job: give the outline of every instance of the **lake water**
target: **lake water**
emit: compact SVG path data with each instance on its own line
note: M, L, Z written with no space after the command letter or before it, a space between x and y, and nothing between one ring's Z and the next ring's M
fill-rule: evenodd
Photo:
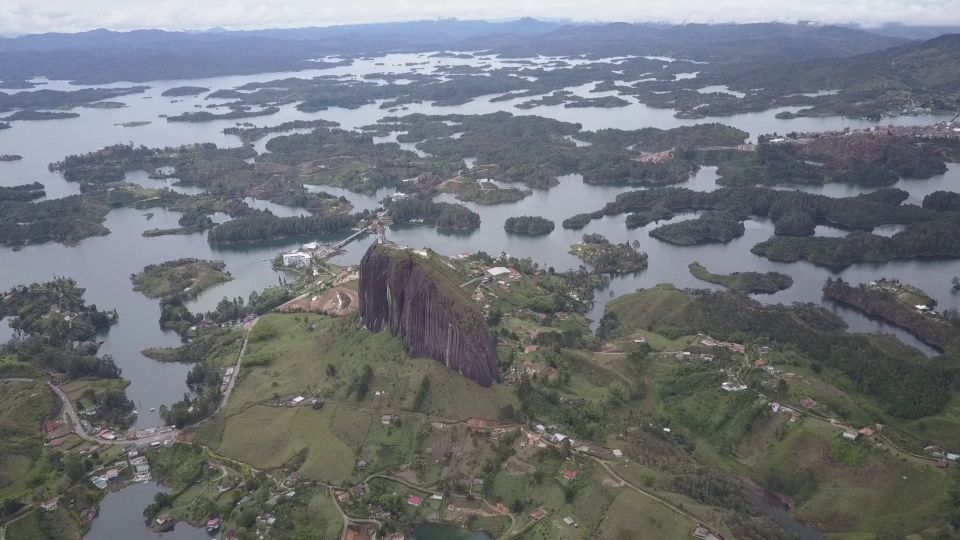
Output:
M884 276L919 285L939 301L943 308L958 307L960 299L951 292L950 278L960 274L959 261L899 261L881 265L855 265L838 273L806 263L786 264L772 262L749 253L752 246L774 234L772 224L765 220L748 220L745 235L729 243L690 247L670 246L647 236L655 224L628 231L622 215L593 221L582 231L567 231L559 225L563 219L577 213L599 209L628 187L585 185L579 175L567 175L551 190L539 190L515 204L488 206L465 203L481 215L481 229L466 233L445 233L423 226L394 226L387 234L392 241L411 246L426 246L446 255L481 250L494 254L505 252L563 270L582 264L567 251L585 233L601 233L616 242L637 240L650 257L647 272L614 278L607 289L598 292L590 317L598 321L612 291L615 296L669 281L681 287L716 287L691 277L686 265L697 260L716 273L748 270L785 272L794 278L794 286L777 294L757 297L762 302L820 302L843 317L854 331L892 333L930 355L932 351L901 330L822 301L821 288L826 276L840 276L851 282L871 281ZM178 345L178 335L160 330L158 302L133 291L128 277L147 265L183 257L224 260L234 280L209 289L189 305L193 311L210 311L222 297L243 296L278 282L280 274L271 269L270 258L310 240L332 241L347 234L213 249L202 234L142 238L143 230L177 226L178 213L160 209L148 220L145 211L122 209L110 212L105 223L112 234L85 240L73 248L49 243L16 251L0 247L0 290L61 275L73 276L87 291L87 301L119 312L120 322L104 335L103 353L113 355L131 383L127 392L141 413L137 427L157 426L160 419L148 410L179 400L187 390L184 380L190 366L155 362L139 354L146 347ZM159 96L167 88L187 84L219 89L285 77L346 76L378 72L408 73L407 62L428 61L427 71L437 64L511 65L497 59L429 59L424 55L391 55L328 70L154 82L146 93L111 99L129 105L119 109L77 109L82 116L74 119L14 123L12 129L0 131L0 153L22 154L22 161L0 163L0 186L40 181L51 198L77 193L78 186L47 170L48 163L115 143L132 143L154 147L211 141L220 146L238 146L240 141L221 132L235 123L227 120L199 123L168 123L159 115L177 115L211 103L202 96L171 99ZM483 114L501 110L580 123L584 129L668 127L718 121L743 129L755 140L758 133L831 130L891 124L929 124L943 117L911 116L873 122L836 117L781 120L771 111L700 120L675 119L672 110L650 108L631 99L630 106L612 109L566 108L560 105L521 110L513 107L531 97L492 103L487 95L455 108L413 103L399 113L390 113L375 104L352 110L335 108L307 115L286 104L276 115L244 119L262 127L296 119L324 119L338 121L347 130L370 124L389 114ZM533 238L509 235L502 229L505 218L520 215L541 215L557 221L557 228L548 236ZM946 174L927 180L903 180L896 185L910 192L912 204L936 189L960 189L960 167L952 164ZM357 210L374 209L390 189L367 197L331 187L322 190L348 198ZM716 168L704 167L684 185L704 192L716 188ZM128 174L128 180L150 187L169 187L183 193L199 193L197 188L175 187L172 180L151 180L144 171ZM869 191L856 187L833 184L802 189L831 196L847 196ZM373 237L354 242L334 263L357 264ZM304 210L251 199L250 204L284 215L302 215ZM124 128L119 123L150 120L147 126ZM821 227L817 234L838 235L845 232ZM47 88L71 88L62 81L50 81ZM438 196L438 200L454 201L452 194ZM6 324L0 324L0 338L7 335ZM592 95L582 86L574 88L583 95ZM138 520L145 501L133 513ZM267 138L255 145L262 150Z
M141 483L128 485L123 490L108 494L100 504L99 517L95 519L85 539L90 540L128 540L133 538L145 540L150 539L179 540L207 540L211 538L204 529L196 528L184 523L178 523L172 531L164 533L153 533L144 523L143 510L152 502L156 493L169 491L157 483Z
M417 527L414 531L412 536L412 540L491 540L491 536L483 532L476 532L449 525L433 523L426 523Z

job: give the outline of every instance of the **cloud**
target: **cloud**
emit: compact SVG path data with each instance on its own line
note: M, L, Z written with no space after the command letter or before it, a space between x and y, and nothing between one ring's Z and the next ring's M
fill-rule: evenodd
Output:
M81 6L74 0L0 0L0 33L8 35L54 31L73 32L99 28L126 30L142 28L160 28L174 30L219 27L235 29L317 26L352 23L415 20L443 17L497 20L527 16L546 18L564 18L582 21L728 22L790 21L813 20L828 23L856 22L868 26L891 22L920 25L960 25L960 0L676 0L669 2L646 0L552 0L548 2L541 0L353 0L348 2L303 0L86 0Z

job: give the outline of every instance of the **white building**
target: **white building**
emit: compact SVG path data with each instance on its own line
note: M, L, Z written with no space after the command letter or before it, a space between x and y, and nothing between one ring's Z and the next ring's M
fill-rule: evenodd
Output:
M504 267L492 267L486 271L488 275L495 278L501 276L510 274L512 272L508 268Z
M309 266L311 259L311 255L300 251L293 251L293 252L282 254L282 260L283 266L290 267L300 268Z

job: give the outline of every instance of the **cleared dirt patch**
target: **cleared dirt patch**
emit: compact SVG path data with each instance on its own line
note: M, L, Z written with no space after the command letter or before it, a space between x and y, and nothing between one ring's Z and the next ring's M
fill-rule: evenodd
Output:
M304 312L323 313L336 316L343 316L356 312L358 308L358 297L356 291L345 287L335 287L320 294L301 297L290 301L280 307L280 311L285 313L298 312Z
M525 462L516 456L511 456L504 464L505 469L510 475L519 476L533 473L537 469L532 465Z

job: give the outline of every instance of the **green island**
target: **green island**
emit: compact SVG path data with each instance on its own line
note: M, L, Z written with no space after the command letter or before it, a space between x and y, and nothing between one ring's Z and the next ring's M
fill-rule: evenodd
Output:
M22 160L22 156L15 154L0 154L0 162L10 162Z
M197 297L200 293L213 286L231 280L230 273L225 270L226 266L222 261L211 261L185 258L147 266L140 272L130 276L134 286L134 290L139 291L151 298L160 298L183 294L188 299Z
M441 229L468 230L479 228L480 218L478 214L459 204L435 202L427 198L404 197L390 200L386 205L392 219L399 223L420 223L434 226Z
M59 120L80 117L79 113L58 111L40 111L29 109L24 109L8 115L0 119L7 122L16 121L36 121Z
M53 118L47 114L66 114L70 116L60 116L64 118L79 116L74 113L44 113L39 111L70 109L76 107L126 95L142 93L149 88L145 86L134 86L130 87L98 88L86 88L68 91L43 89L12 93L0 93L0 113L15 110L21 111L24 115L11 115L19 119L36 119Z
M671 244L683 246L695 245L712 242L726 243L744 234L745 228L742 222L734 215L724 212L706 212L697 218L666 224L651 230L649 236Z
M165 117L167 122L205 122L217 120L232 120L263 116L267 116L275 114L281 110L277 107L267 107L257 110L235 109L225 113L212 113L208 111L185 112L178 115L170 116Z
M608 239L599 234L584 234L581 243L572 245L570 253L576 256L592 266L597 273L606 274L625 274L641 272L647 268L647 254L639 251L633 246L628 243L616 244L610 243Z
M555 227L555 223L549 219L539 216L519 216L507 218L504 223L504 228L507 233L532 236L544 235L551 233Z
M249 144L261 139L272 133L280 133L303 129L332 128L338 127L339 123L321 119L313 120L296 120L282 123L275 126L265 126L261 127L250 125L240 125L223 129L224 134L237 136L242 142Z
M195 96L203 93L210 92L209 88L197 86L179 86L170 88L162 92L160 96L167 97L176 97Z
M698 262L692 262L688 267L691 274L701 280L721 285L731 290L743 292L747 294L772 294L788 288L793 285L793 279L788 275L778 272L767 272L763 273L750 271L746 272L734 272L730 274L715 274L708 271L706 267Z
M511 187L503 188L492 182L486 181L474 181L470 179L455 178L445 182L439 186L440 191L456 193L456 199L465 202L472 202L483 205L503 204L517 202L532 194L530 190Z

